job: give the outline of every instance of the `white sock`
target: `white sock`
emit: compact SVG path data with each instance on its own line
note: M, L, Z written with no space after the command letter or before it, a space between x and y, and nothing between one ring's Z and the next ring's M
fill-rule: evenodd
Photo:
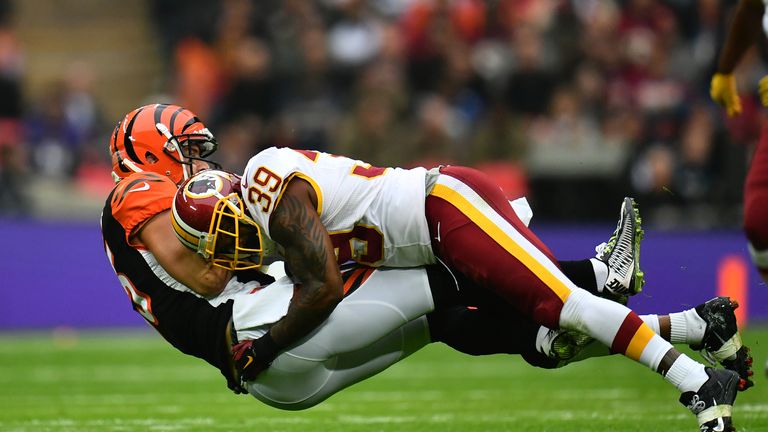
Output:
M582 289L575 288L566 300L560 315L560 328L577 330L590 336L609 347L613 347L614 341L629 315L634 313L623 305L593 295ZM655 371L666 353L671 349L672 345L653 332L643 322L631 337L640 336L632 350L622 353ZM643 347L639 346L642 340L646 341ZM638 348L642 349L639 353Z
M660 324L658 319L658 315L651 314L649 315L640 315L641 320L652 329L655 333L659 335L661 334L660 329Z
M670 382L680 391L684 393L690 391L696 392L709 378L705 371L705 366L691 359L684 354L680 354L664 377L666 381Z
M591 258L590 261L592 265L595 277L598 292L602 292L604 286L607 280L608 276L608 267L606 263L596 258Z
M704 336L707 324L696 312L694 308L682 312L669 314L671 327L671 331L670 335L671 343L679 343L696 344L701 343Z

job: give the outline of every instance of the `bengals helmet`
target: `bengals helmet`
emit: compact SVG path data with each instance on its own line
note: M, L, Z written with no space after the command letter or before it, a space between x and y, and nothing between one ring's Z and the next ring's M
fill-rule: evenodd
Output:
M195 160L203 160L213 167L218 165L205 159L217 150L217 142L212 134L194 113L177 105L153 104L134 109L114 128L109 145L113 168L112 175L116 182L136 172L149 171L168 176L177 184L193 175L192 167Z
M239 194L241 177L224 171L216 170L205 170L194 175L181 185L175 196L172 207L172 222L176 235L184 245L200 254L215 265L230 270L241 270L261 267L262 262L263 248L260 228L247 214Z

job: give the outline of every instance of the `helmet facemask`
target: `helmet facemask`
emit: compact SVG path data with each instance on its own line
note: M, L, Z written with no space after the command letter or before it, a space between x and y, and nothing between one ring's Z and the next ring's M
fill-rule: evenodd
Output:
M202 161L209 165L209 169L221 169L221 164L205 159L215 152L218 146L217 142L211 132L206 128L194 133L182 134L173 135L165 124L159 122L154 125L157 129L167 140L163 146L163 152L176 162L182 165L182 170L184 174L182 181L187 179L194 174L193 167L195 161ZM192 146L197 146L199 153L197 156L193 155Z
M244 206L236 192L219 199L214 208L213 217L207 234L201 236L198 251L215 265L230 270L243 270L261 267L263 254L260 227L251 219L245 215Z

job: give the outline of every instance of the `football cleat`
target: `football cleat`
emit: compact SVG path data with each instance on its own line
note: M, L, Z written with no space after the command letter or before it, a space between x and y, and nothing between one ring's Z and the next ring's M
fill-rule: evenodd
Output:
M605 296L626 304L626 298L640 292L645 282L643 272L640 268L640 244L644 233L641 227L641 219L634 199L630 197L625 197L621 207L620 218L616 228L608 242L600 244L595 248L596 258L607 264L608 274L605 285L598 290Z
M577 356L589 345L596 341L591 337L577 331L560 329L558 330L550 330L542 327L540 331L545 333L540 334L539 346L541 351L551 359L555 360L558 367L562 367L574 361Z
M749 348L743 345L738 329L736 318L734 310L738 308L739 304L727 297L716 297L696 307L695 311L707 324L704 336L700 344L690 346L693 350L701 351L703 357L713 365L719 363L724 367L737 373L740 378L738 389L742 392L755 384L751 379L753 375L752 366L753 360L749 353Z
M732 421L732 407L737 395L737 387L739 380L738 374L732 371L719 369L706 368L706 372L709 378L697 392L684 392L678 400L691 411L697 418L699 424L700 432L724 432L735 431Z

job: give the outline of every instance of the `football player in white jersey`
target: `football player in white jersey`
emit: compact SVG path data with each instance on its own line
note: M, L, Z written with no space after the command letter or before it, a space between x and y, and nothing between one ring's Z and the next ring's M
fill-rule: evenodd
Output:
M338 264L351 260L367 265L410 267L433 264L439 260L471 282L470 288L492 292L539 326L580 331L618 352L655 370L682 393L680 401L696 414L701 430L719 430L720 425L731 427L731 414L737 388L746 388L746 378L733 371L708 368L676 350L633 312L622 305L594 296L577 286L563 274L548 248L521 222L498 187L485 174L467 167L448 166L430 170L374 167L363 162L319 152L271 148L252 157L242 177L241 198L236 193L220 199L237 203L209 220L207 233L200 225L176 231L189 247L197 249L223 235L234 236L233 245L253 245L255 240L240 239L238 228L250 225L259 228L258 250L235 251L229 256L210 256L228 268L260 264L260 260L281 256L299 287L284 317L258 339L243 341L236 347L235 360L244 379L253 379L272 362L279 351L293 344L320 324L341 300L343 292ZM721 362L737 358L746 349L734 338L716 349ZM626 237L615 239L613 248L631 248L631 230L626 230ZM630 279L637 275L636 261L625 264L623 274ZM178 198L174 204L174 219L177 215Z
M198 171L208 168L213 163L204 159L216 149L216 140L201 121L190 111L174 105L152 104L132 110L116 127L109 143L116 186L107 199L102 216L102 229L105 251L134 309L178 350L205 360L219 369L234 390L240 386L232 370L228 328L235 330L244 338L257 336L260 329L282 317L295 289L291 281L266 286L272 279L257 272L233 272L214 266L176 241L169 213L177 185ZM349 271L345 276L348 297L319 331L288 352L288 368L275 367L263 380L281 376L265 386L260 378L259 388L276 400L303 400L303 404L288 404L295 408L316 402L390 364L425 342L426 313L431 311L436 301L427 282L429 273L422 269L383 272ZM479 353L502 352L522 354L543 366L555 364L535 353L537 329L504 345L492 339L481 343L483 334L493 334L480 328L493 322L488 312L466 316L466 308L438 312L429 326L433 341L443 341L466 352ZM353 352L360 366L342 371L328 369L326 361L341 353ZM311 385L313 378L328 374L321 392ZM337 337L353 327L359 337ZM362 354L355 350L379 340ZM317 395L312 399L295 396L302 392ZM362 312L367 319L362 323L354 321ZM462 328L466 336L446 329ZM444 284L452 292L452 279ZM239 327L229 327L234 317ZM310 363L297 362L296 355ZM308 385L297 387L296 379ZM537 345L547 345L548 337ZM276 375L289 373L293 378Z
M378 269L362 266L351 267L342 272L344 298L318 329L278 355L271 365L254 379L241 384L252 396L273 407L290 410L304 409L315 405L339 391L384 369L431 342L442 342L463 353L474 355L497 354L519 354L531 365L546 368L558 367L596 355L609 355L609 350L578 334L541 328L490 293L471 289L472 282L461 275L453 275L441 264L424 268ZM729 299L717 298L690 310L665 316L648 315L641 318L667 340L710 348L722 339L731 339L736 333L735 317ZM286 277L246 295L236 295L233 299L230 341L259 338L287 312L294 290L292 279ZM183 213L201 220L211 220L213 214L240 210L238 200L219 199L238 195L239 177L225 172L211 170L198 174L182 186L186 199L183 203L194 204L195 213ZM248 223L235 227L230 219L217 219L219 234L198 244L201 254L221 264L221 258L238 256L246 267L246 260L260 249L248 232L259 228ZM246 342L235 346L235 353L250 352ZM176 230L191 220L173 217ZM514 336L498 337L503 329L512 329ZM192 241L181 232L183 242ZM237 244L234 234L236 230L240 232ZM618 233L626 227L619 223ZM175 215L179 207L174 203Z

